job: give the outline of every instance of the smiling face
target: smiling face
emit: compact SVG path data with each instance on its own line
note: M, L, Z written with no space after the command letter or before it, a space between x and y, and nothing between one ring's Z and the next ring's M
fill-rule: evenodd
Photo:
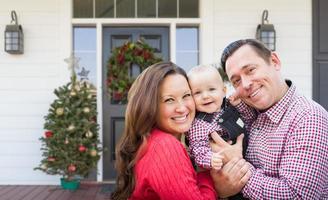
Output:
M193 120L195 115L195 108L194 101L191 95L191 91L188 84L187 79L183 76L179 74L172 74L164 78L159 88L159 95L158 110L156 119L156 123L159 128L178 137L183 133L188 131L191 126Z
M248 45L244 45L235 51L226 61L226 71L229 78L232 84L240 98L247 104L259 110L265 110L269 108L279 101L283 96L286 92L288 88L280 74L280 67L281 69L280 61L275 53L271 53L270 62L266 62L263 58L258 55L252 47Z
M222 80L219 73L216 69L209 68L205 68L194 72L188 76L190 85L197 110L202 112L211 113L219 111L221 108L222 102L225 95L225 88Z

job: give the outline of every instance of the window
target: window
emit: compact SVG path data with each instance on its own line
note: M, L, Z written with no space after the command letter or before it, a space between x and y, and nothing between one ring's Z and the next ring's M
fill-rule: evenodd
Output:
M73 0L73 17L76 18L199 18L199 0Z
M176 61L177 65L183 67L187 72L193 67L199 64L199 55L198 34L198 28L196 27L177 27L176 32Z
M94 27L74 27L73 32L74 43L73 46L74 56L80 58L79 64L80 68L77 71L77 77L80 79L87 79L96 86L96 28ZM82 72L83 70L84 68L84 72Z
M113 10L114 4L114 0L97 0L97 3L95 5L96 9L95 10L96 14L96 18L113 18L114 16L114 8ZM81 3L79 2L76 7L77 7L77 13L78 11L78 5ZM74 18L75 16L75 4L74 6ZM90 6L89 8L91 11L92 6ZM89 17L89 18L93 18L93 15ZM75 2L77 0L74 0L74 4ZM83 1L85 0L80 0Z
M142 18L156 18L157 14L156 16L156 1L152 0L144 0L142 1L138 0L137 3L137 8L138 14L137 12L137 17Z

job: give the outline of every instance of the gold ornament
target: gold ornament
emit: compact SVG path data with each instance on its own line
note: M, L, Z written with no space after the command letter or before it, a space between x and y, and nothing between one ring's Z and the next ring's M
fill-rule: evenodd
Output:
M72 124L66 129L69 131L73 131L75 128L76 127Z
M76 91L80 91L80 87L79 84L76 84L74 87L74 88Z
M94 149L93 149L90 151L90 155L93 157L97 156L97 151Z
M93 98L92 97L92 94L90 94L86 97L89 99Z
M56 109L56 113L59 117L60 116L64 114L64 108L60 108L62 107Z
M90 112L90 108L88 107L84 107L83 112L85 113L89 113Z
M48 164L42 164L41 167L41 169L46 170L48 168L47 165Z
M70 96L76 96L77 94L73 89L70 93Z
M93 135L93 134L90 130L85 134L87 138L91 138Z

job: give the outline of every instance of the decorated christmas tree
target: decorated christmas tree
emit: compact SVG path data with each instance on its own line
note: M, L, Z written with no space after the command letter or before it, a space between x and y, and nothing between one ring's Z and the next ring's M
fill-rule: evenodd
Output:
M95 88L87 80L78 81L74 70L76 62L69 62L72 72L71 81L65 85L54 90L54 93L57 97L50 106L48 113L45 117L44 130L45 128L44 136L40 138L42 145L41 149L43 157L39 166L35 168L51 175L61 175L67 181L73 180L77 177L86 177L92 169L96 168L100 155L101 149L99 145L98 131L99 127L96 121L97 112L96 111L96 103Z

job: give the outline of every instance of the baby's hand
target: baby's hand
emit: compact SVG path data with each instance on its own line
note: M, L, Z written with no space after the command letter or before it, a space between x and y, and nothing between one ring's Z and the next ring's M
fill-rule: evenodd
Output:
M229 95L229 99L228 97L230 104L233 106L237 106L240 102L241 104L241 100L238 94L236 92L234 93L230 96Z
M220 170L222 168L223 164L223 157L220 153L216 152L213 152L212 156L211 163L212 168L216 170Z

